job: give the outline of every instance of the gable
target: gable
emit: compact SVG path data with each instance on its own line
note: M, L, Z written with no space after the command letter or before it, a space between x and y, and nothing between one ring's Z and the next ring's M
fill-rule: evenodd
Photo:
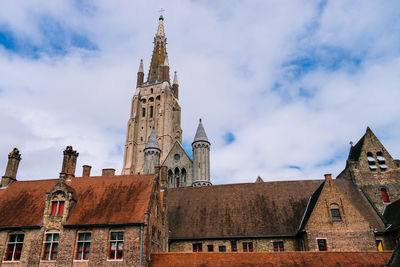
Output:
M190 157L182 146L178 141L176 141L162 164L162 166L167 166L167 167L175 165L186 165L189 163L193 163L192 159ZM180 158L177 160L173 157L177 154L178 154Z

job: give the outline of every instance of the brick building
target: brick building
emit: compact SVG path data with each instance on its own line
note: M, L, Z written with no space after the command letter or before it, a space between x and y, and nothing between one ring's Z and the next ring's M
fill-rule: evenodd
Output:
M201 119L192 143L193 159L182 148L182 132L180 122L181 109L178 102L179 90L176 72L171 85L163 17L161 15L154 41L154 48L147 81L144 81L143 60L139 65L136 90L133 96L127 132L122 175L115 175L115 169L103 169L103 176L90 177L90 166L83 166L82 177L75 177L77 153L70 147L66 148L60 175L57 179L17 181L17 172L21 156L17 148L9 154L6 171L1 181L0 196L0 252L2 266L146 266L150 263L156 266L210 265L215 262L254 264L273 262L305 266L309 262L329 264L362 264L366 262L375 267L389 260L390 253L377 251L392 250L399 242L400 160L394 160L369 127L358 143L351 147L345 168L335 180L328 173L323 179L273 182L265 182L259 177L255 183L212 185L210 174L210 143ZM163 252L178 252L171 255Z

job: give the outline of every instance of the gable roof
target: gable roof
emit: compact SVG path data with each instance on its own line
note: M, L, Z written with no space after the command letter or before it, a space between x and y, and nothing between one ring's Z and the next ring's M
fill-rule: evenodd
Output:
M292 266L302 267L317 266L331 267L368 266L382 266L388 262L391 252L314 252L293 251L289 252L255 252L251 253L235 252L226 252L220 253L216 252L204 253L152 253L149 267L166 267L170 266L177 267L189 266L198 267L209 266L222 267L229 266L233 267L240 266Z
M76 204L72 209L69 217L65 224L66 226L83 225L126 224L143 223L155 182L154 175L123 175L119 176L107 176L75 178L65 183L75 190L74 197ZM49 180L19 181L13 182L8 188L0 190L0 228L25 227L39 227L42 222L46 198L46 193L49 192L58 181L58 179L53 179Z
M378 230L379 232L383 232L385 229L385 225L378 213L375 210L363 193L359 190L357 188L351 181L343 179L336 179L331 181L339 190L351 203L364 218L370 223L373 228ZM325 181L312 195L299 230L304 229L313 211L319 197L325 184Z
M172 156L173 151L175 148L175 147L180 150L184 152L183 153L192 163L193 161L186 151L183 147L181 143L179 141L175 141L174 145L172 147L165 158L162 164L161 165L163 166L168 158L171 156Z
M180 188L168 189L167 206L170 239L194 239L228 237L244 237L283 236L295 236L297 232L307 206L309 198L321 184L323 180L302 180L296 181L232 184L190 188Z

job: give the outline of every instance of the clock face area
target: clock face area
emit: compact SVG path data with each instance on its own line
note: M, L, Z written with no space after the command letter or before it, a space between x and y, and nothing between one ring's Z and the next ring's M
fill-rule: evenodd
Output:
M175 154L174 157L174 158L177 162L180 158L180 155L179 154Z

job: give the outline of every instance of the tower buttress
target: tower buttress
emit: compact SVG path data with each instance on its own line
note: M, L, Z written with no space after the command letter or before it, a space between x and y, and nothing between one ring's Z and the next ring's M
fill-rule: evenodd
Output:
M210 181L210 157L209 159L210 151L210 143L205 132L201 119L200 118L199 123L194 140L192 143L193 157L193 186L205 186L212 185Z
M177 78L177 73L175 70L174 74L173 87L174 94L175 92L175 96L178 100L179 98L179 86Z

